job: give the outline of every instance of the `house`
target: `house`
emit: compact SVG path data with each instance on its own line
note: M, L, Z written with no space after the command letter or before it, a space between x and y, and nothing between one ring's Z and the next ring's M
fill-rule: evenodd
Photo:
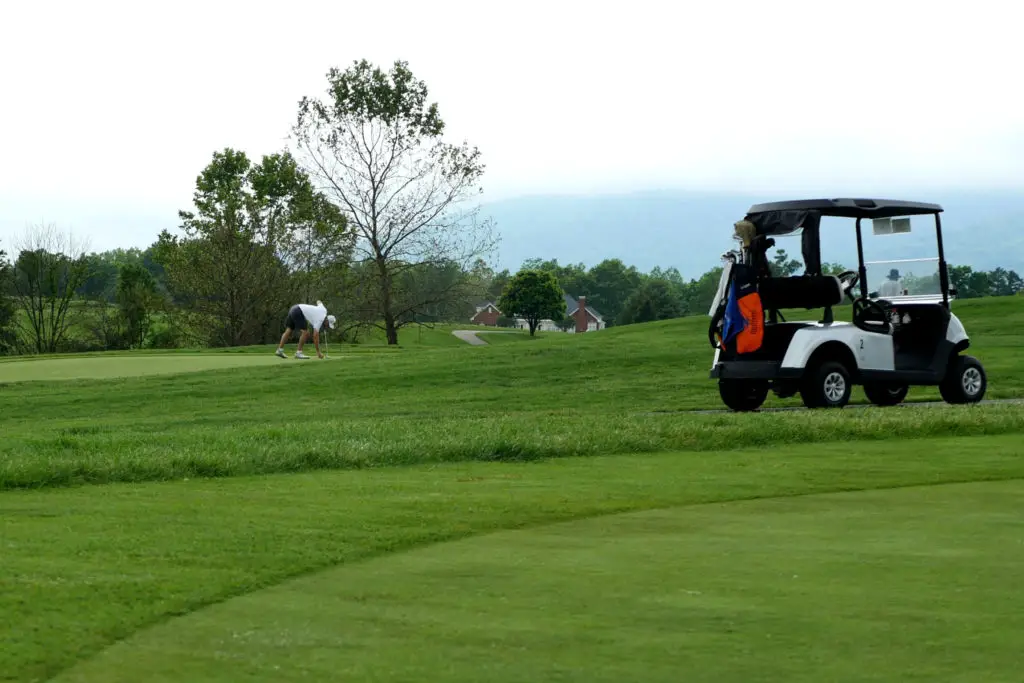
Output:
M600 330L605 328L606 324L601 314L592 307L586 305L586 297L580 297L579 302L570 295L563 292L566 308L566 316L575 320L575 325L566 331L572 333L577 333ZM543 319L538 324L537 331L561 331L558 322L548 319ZM529 329L528 321L518 317L515 322L516 326L522 329Z
M605 328L606 324L601 314L592 307L586 305L586 296L581 296L578 302L574 301L570 295L566 294L567 316L574 318L576 322L574 331L578 333L583 332L600 330Z
M494 303L489 301L479 303L475 306L476 312L469 322L475 324L489 326L497 326L497 319L502 316L501 312Z

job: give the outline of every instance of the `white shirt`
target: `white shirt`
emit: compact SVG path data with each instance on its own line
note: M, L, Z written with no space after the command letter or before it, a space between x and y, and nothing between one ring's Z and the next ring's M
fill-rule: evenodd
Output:
M311 325L314 330L319 330L323 324L327 315L327 309L323 306L314 306L306 304L300 304L298 305L304 316L307 322Z
M891 280L885 280L882 284L879 291L880 296L886 297L887 296L898 296L902 295L902 288L899 281Z

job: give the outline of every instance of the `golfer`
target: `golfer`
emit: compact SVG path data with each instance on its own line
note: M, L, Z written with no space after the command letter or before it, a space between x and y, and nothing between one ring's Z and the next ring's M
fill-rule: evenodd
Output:
M900 279L900 273L896 268L890 270L887 280L883 282L879 289L879 297L891 297L900 296L903 292L903 288Z
M301 359L309 359L303 352L303 346L309 337L310 329L312 329L312 335L318 358L323 359L324 355L320 349L320 330L327 326L333 330L337 322L335 316L329 315L322 301L318 301L315 306L304 304L297 304L291 307L285 322L286 329L276 350L276 355L282 358L287 358L283 348L293 333L301 329L301 333L294 358Z

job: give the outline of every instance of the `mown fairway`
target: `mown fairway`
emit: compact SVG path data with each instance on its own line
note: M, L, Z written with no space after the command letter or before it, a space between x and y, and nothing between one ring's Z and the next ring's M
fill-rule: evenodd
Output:
M36 360L8 361L0 363L0 384L26 381L121 378L151 375L165 375L240 367L260 367L282 362L282 360L268 354L208 354L148 354L132 356L125 354L112 354L108 356L79 357Z
M6 384L0 388L0 514L3 518L0 561L0 680L167 680L936 680L1014 680L1024 665L1020 599L1012 588L1021 559L1018 480L1024 479L1024 408L1018 405L881 409L741 415L697 415L687 410L721 407L707 365L706 319L697 318L575 336L553 335L484 347L415 342L408 330L402 348L365 352L331 345L332 362L287 361L182 374ZM990 398L1023 397L1024 300L1008 299L956 304L990 376ZM199 354L212 359L265 358L255 353ZM934 398L934 390L911 390L911 400ZM657 509L640 516L594 516Z

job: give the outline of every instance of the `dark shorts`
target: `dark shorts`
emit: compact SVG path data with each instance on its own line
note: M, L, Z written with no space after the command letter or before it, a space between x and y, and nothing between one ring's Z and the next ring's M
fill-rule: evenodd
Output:
M299 330L304 330L307 328L308 324L299 306L295 304L289 311L285 324L287 328L294 331Z

